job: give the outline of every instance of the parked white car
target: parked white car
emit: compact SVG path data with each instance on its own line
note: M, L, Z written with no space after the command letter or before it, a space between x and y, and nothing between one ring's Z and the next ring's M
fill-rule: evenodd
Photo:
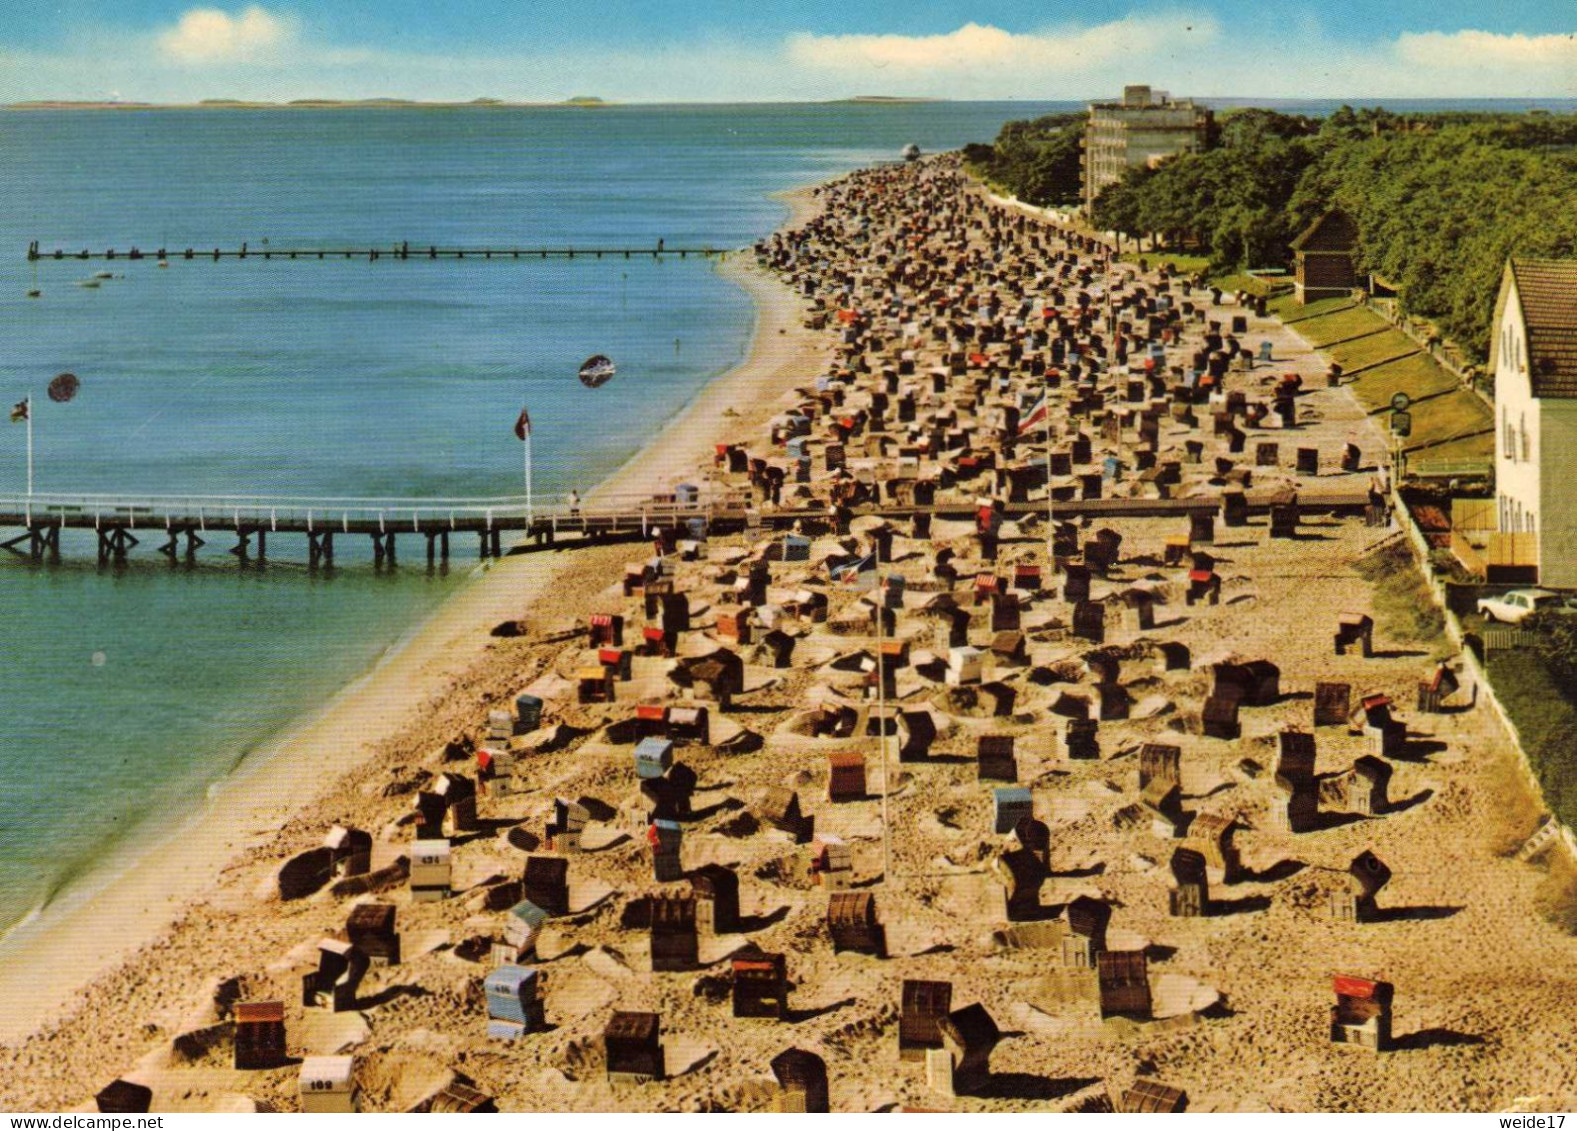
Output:
M1520 623L1535 612L1570 611L1569 600L1560 594L1540 589L1511 590L1499 596L1480 598L1477 602L1478 611L1490 621L1511 624Z

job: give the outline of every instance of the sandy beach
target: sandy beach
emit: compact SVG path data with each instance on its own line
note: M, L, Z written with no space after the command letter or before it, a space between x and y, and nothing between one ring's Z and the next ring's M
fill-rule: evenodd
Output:
M0 1101L31 1110L77 1107L118 1075L152 1088L155 1111L298 1110L296 1063L236 1069L236 1002L281 1002L289 1056L354 1054L362 1110L423 1111L446 1089L473 1088L505 1110L751 1111L810 1102L773 1077L785 1049L824 1066L830 1110L1109 1111L1142 1083L1191 1111L1556 1110L1577 1094L1573 1033L1577 946L1535 909L1540 872L1510 855L1536 817L1498 722L1464 690L1438 714L1413 707L1448 642L1400 635L1359 567L1406 547L1372 490L1386 440L1318 355L1281 323L1165 273L1115 263L1077 237L998 210L944 158L860 173L789 198L795 214L780 235L724 266L758 303L752 356L709 387L599 493L666 491L682 479L750 495L761 524L652 559L650 544L506 556L377 671L299 733L148 867L43 931L0 974ZM541 727L501 738L513 763L479 798L475 821L451 811L449 898L419 900L394 861L413 852L420 799L480 771L484 726L523 691L544 701ZM369 900L398 917L400 961L372 967L339 1012L303 1000L302 979ZM281 899L279 873L339 823L368 832L372 878ZM537 969L545 1017L514 1037L489 1036L486 979L500 961ZM1381 1053L1333 1040L1333 986L1395 987ZM663 1070L617 1079L606 1036L615 1011L658 1015ZM781 957L783 1007L764 1017L738 1017L740 966ZM946 985L948 1005L919 1019L903 1012L915 979ZM1351 896L1366 851L1389 870L1377 900ZM509 912L529 899L554 905L526 938ZM621 618L626 639L604 658L596 617ZM1345 686L1335 719L1314 716L1317 686ZM1331 647L1343 624L1359 625L1367 644ZM564 883L527 894L533 863ZM739 444L739 468L712 453Z

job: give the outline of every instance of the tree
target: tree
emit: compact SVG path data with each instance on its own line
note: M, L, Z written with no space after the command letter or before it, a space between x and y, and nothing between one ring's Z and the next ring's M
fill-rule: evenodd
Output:
M1006 122L992 146L973 144L965 147L964 156L969 167L979 175L1001 186L1022 201L1038 206L1070 205L1079 202L1081 190L1080 156L1084 117L1077 114L1058 114L1027 121Z

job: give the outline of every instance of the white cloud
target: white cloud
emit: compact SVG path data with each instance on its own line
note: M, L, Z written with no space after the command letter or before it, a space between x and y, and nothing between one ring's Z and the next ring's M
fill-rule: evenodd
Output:
M884 35L795 35L787 43L790 61L806 67L856 71L936 72L989 68L1002 74L1055 70L1090 71L1126 57L1141 61L1145 56L1204 46L1215 39L1218 30L1212 18L1179 15L1168 17L1131 17L1091 27L1015 34L994 26L969 23L947 34L924 36Z
M1274 42L1210 15L1205 0L1173 0L1182 7L1085 26L1017 33L974 22L931 36L802 34L767 42L714 37L610 49L489 51L485 45L449 54L401 50L396 43L330 41L280 7L192 8L171 25L139 31L123 27L84 28L63 50L25 52L0 46L0 100L100 98L117 92L127 100L180 102L219 97L283 101L307 97L390 97L463 101L480 96L549 102L584 92L622 101L819 100L874 93L964 99L1083 99L1116 95L1126 83L1146 82L1180 96L1229 96L1270 98L1577 97L1577 54L1572 36L1528 36L1485 31L1417 32L1358 44L1325 36L1316 17L1287 26Z
M253 4L234 15L218 8L195 8L187 10L174 25L158 34L157 43L165 55L180 64L193 65L229 64L260 61L274 57L277 51L297 38L294 23Z
M1411 64L1433 68L1488 67L1529 67L1539 69L1567 68L1569 84L1577 87L1577 34L1553 34L1534 36L1522 34L1504 34L1469 29L1447 34L1442 32L1404 33L1398 39L1396 49L1401 58Z

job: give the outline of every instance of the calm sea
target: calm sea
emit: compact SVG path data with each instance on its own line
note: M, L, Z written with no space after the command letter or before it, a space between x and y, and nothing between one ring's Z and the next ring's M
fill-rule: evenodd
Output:
M744 245L772 230L786 213L768 194L896 156L911 141L930 151L992 136L1003 121L1060 107L1012 103L571 109L57 112L0 113L0 409L34 394L38 491L367 496L494 496L521 491L521 450L510 429L523 402L534 417L535 488L543 494L593 486L748 348L749 300L703 262L202 262L27 265L27 241L70 248L415 245ZM56 567L39 568L0 552L0 930L32 912L139 831L164 823L242 761L370 667L466 578L476 547L461 541L449 576L428 576L412 541L397 572L374 573L367 546L341 541L332 578L308 574L300 539L272 539L267 572L241 571L217 538L194 569L170 568L148 539L123 570L96 568L86 538ZM24 428L0 419L0 493L24 489ZM589 392L574 377L581 360L600 351L621 364L614 383ZM78 399L60 406L42 396L49 378L68 369L82 380ZM107 266L116 276L93 289L75 285Z

